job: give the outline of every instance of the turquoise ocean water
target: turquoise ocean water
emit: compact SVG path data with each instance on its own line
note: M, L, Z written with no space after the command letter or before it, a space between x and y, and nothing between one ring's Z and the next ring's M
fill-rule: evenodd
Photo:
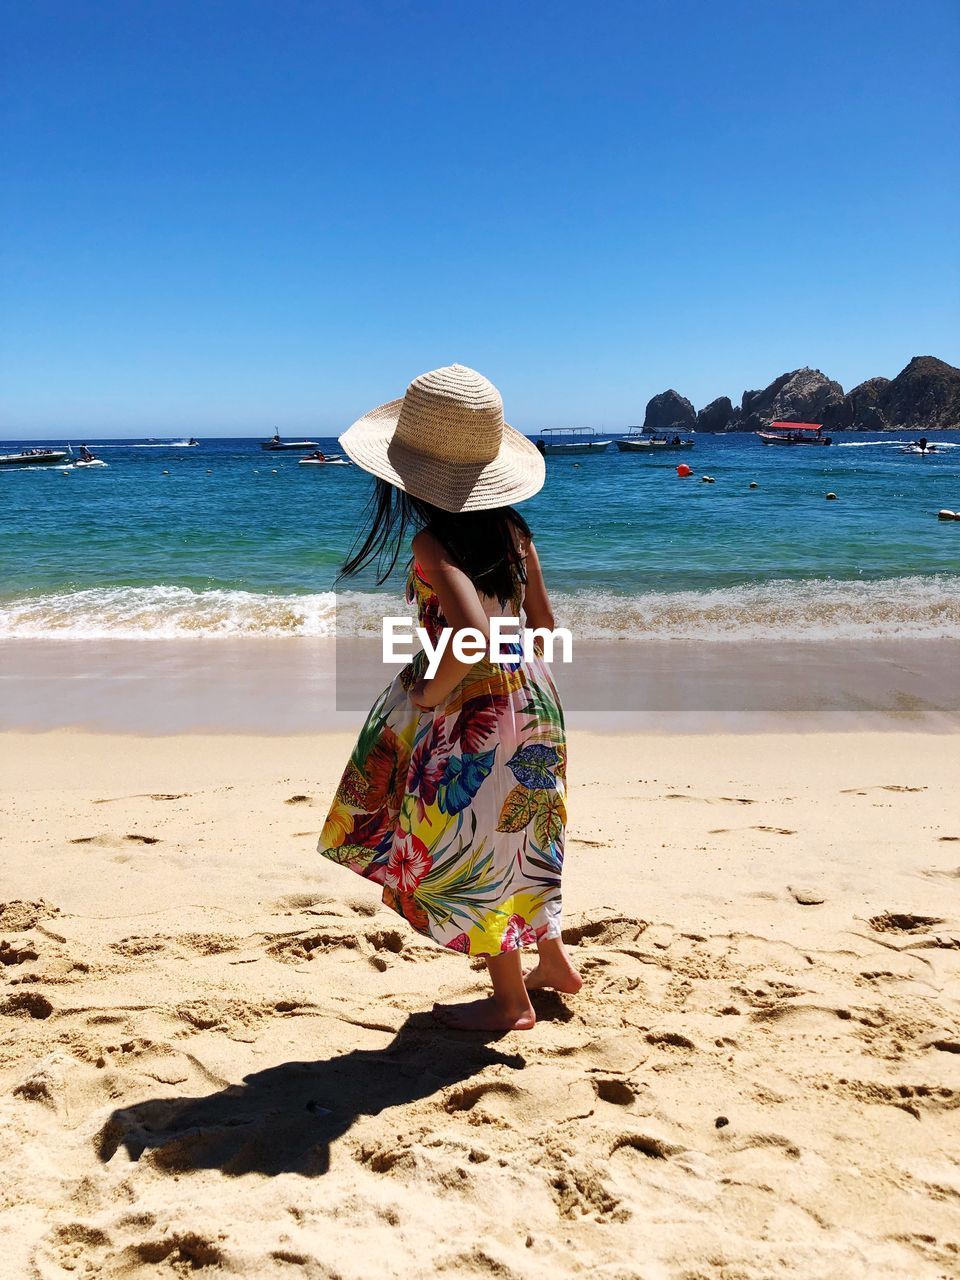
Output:
M547 487L522 508L534 530L560 619L582 636L699 638L960 635L960 524L937 521L938 508L960 509L960 434L929 433L943 451L924 458L900 452L907 435L841 435L830 448L765 448L754 435L698 436L692 452L650 458L609 449L604 455L548 460ZM139 638L331 634L334 628L372 632L400 597L396 582L386 599L366 582L353 582L334 594L336 572L361 518L373 481L357 468L298 467L298 454L264 454L255 439L203 439L197 448L173 441L95 441L86 443L109 465L101 469L41 468L0 472L0 637ZM674 468L682 460L692 465L694 476L681 481ZM22 442L5 441L0 452L10 452Z

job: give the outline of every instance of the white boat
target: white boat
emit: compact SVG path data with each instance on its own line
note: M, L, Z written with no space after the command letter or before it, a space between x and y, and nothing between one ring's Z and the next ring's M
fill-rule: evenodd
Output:
M557 428L543 430L537 442L537 446L543 454L564 456L603 452L609 447L610 439L597 439L595 429L591 427Z
M352 464L347 460L338 454L336 455L330 455L323 458L309 457L298 460L298 466L348 466Z
M634 452L651 453L664 451L669 452L692 449L695 441L688 438L682 438L678 432L669 433L650 428L631 427L625 436L614 441L621 452Z
M21 450L18 454L0 455L0 467L8 468L41 466L62 464L69 458L66 450L56 450L39 448Z
M263 451L304 451L318 448L318 442L306 440L296 441L283 441L277 433L270 441L262 442L260 446Z

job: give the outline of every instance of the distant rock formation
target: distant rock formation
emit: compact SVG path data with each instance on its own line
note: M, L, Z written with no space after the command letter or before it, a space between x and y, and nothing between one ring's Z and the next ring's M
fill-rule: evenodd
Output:
M915 356L908 364L880 393L878 404L889 427L906 429L939 429L960 427L960 370L933 356Z
M882 430L888 425L881 405L884 389L890 385L890 379L878 376L866 380L846 394L839 405L831 406L824 415L822 423L833 430Z
M782 374L762 390L744 391L740 407L734 407L729 397L719 396L695 414L691 402L672 389L653 397L647 405L645 426L661 429L674 428L709 432L765 430L775 420L821 423L830 430L926 430L960 429L960 369L932 356L915 356L893 380L880 376L867 379L844 395L842 386L819 371L806 367Z
M698 412L696 419L696 431L701 432L719 432L735 429L733 424L736 419L732 403L729 397L721 396L712 401Z
M691 402L673 389L669 389L653 397L647 404L643 427L663 430L671 428L688 430L695 427L697 416Z
M844 401L842 385L828 378L820 371L805 367L782 375L762 390L743 392L741 407L741 419L737 429L751 431L764 430L774 421L820 422Z

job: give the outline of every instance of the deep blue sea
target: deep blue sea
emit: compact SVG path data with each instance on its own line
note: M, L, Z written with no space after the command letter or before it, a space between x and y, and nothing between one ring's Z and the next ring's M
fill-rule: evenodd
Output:
M830 448L770 448L751 435L698 436L692 452L651 457L618 452L548 460L545 490L522 507L535 535L559 617L585 636L679 636L709 639L774 636L960 635L960 523L937 521L939 508L960 509L960 434L927 433L942 451L926 458L901 452L911 434L841 434ZM300 468L297 454L265 454L256 439L202 439L196 448L175 440L86 440L105 468L0 470L0 637L138 638L256 635L323 635L333 631L336 604L341 629L377 628L386 602L363 580L334 591L336 572L361 522L373 480L356 467ZM0 442L0 454L39 442ZM680 480L674 467L687 461L695 474ZM336 440L319 439L325 451L337 451Z

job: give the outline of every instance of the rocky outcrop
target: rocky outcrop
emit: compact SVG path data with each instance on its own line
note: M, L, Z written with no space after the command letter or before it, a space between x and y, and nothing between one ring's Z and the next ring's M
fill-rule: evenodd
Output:
M874 377L863 382L846 394L839 405L831 406L823 417L824 425L833 430L883 430L887 424L881 404L882 396L890 380L884 377Z
M736 420L739 415L735 413L731 400L726 396L721 396L712 401L698 412L696 419L696 431L701 432L719 432L735 429Z
M643 427L663 430L668 429L691 429L695 427L697 416L691 402L674 390L669 389L653 397L647 404Z
M878 399L878 403L888 426L892 428L933 430L960 426L960 370L933 356L917 356L883 389Z
M844 399L842 386L819 371L805 367L782 375L763 390L744 392L741 405L741 421L737 429L753 431L766 429L772 421L822 422Z
M644 426L660 430L695 430L706 433L765 430L773 420L823 423L828 429L873 431L886 429L915 430L960 429L960 369L932 356L917 356L893 380L883 377L870 377L844 395L841 385L818 370L806 367L782 374L762 390L744 391L740 407L734 407L727 396L717 397L696 414L690 401L671 389L651 398L647 406Z

